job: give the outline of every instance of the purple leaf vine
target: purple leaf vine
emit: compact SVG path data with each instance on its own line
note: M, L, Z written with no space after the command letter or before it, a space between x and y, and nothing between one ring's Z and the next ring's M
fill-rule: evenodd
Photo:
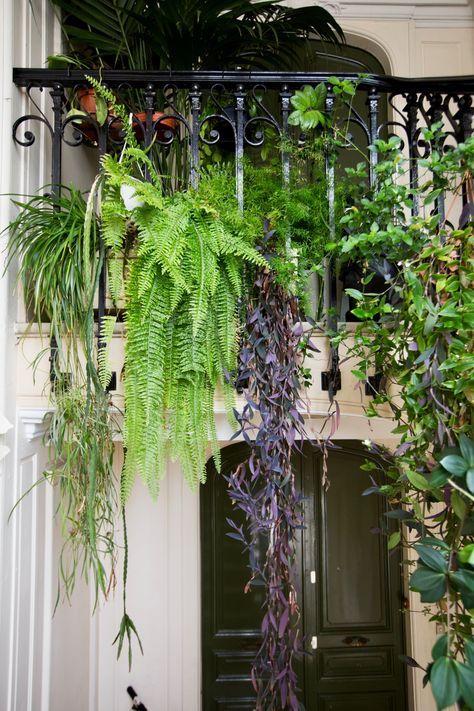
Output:
M239 527L229 520L232 530L228 535L242 542L248 549L252 574L247 586L263 585L266 591L263 617L261 625L262 641L251 671L251 679L257 696L256 711L298 710L296 660L303 650L299 626L300 614L297 597L296 540L298 532L303 526L302 496L296 487L291 461L292 451L305 437L300 376L306 350L316 350L305 332L297 298L289 294L278 282L275 272L269 268L258 272L247 305L246 325L239 356L239 372L235 386L244 393L245 403L241 413L235 412L240 428L234 437L241 436L250 447L250 455L228 479L230 498L246 515L246 523Z

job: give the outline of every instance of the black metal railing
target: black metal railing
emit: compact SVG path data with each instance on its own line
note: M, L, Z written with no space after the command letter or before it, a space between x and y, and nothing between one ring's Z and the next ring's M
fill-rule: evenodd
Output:
M234 155L236 196L239 205L243 207L245 162L241 158L263 146L270 132L279 139L289 134L288 117L292 108L290 99L294 91L306 84L314 85L327 81L326 112L333 112L335 98L328 75L321 73L104 71L91 73L115 92L119 102L131 107L137 129L145 147L154 143L165 156L176 140L184 147L185 177L193 186L197 186L203 146L212 147L224 143ZM433 147L423 139L423 128L440 121L444 125L447 141L454 145L471 136L473 128L474 77L414 79L371 75L364 78L346 73L339 77L354 81L357 86L355 101L345 102L346 114L339 118L353 134L352 142L365 152L377 138L395 133L401 137L408 158L427 156ZM13 82L24 88L36 112L19 117L13 125L13 140L20 146L29 147L35 142L34 123L39 122L50 130L51 183L55 191L60 191L64 145L77 147L87 142L97 147L97 160L107 150L119 148L124 139L119 120L111 114L100 126L94 113L90 112L87 131L78 126L77 117L67 112L77 99L79 89L88 86L84 71L74 70L13 69ZM337 287L334 267L328 263L325 290L325 307L327 324L331 330L337 330ZM327 162L329 213L331 222L338 176L333 163ZM333 351L325 385L332 393L338 386L338 353ZM47 88L52 100L51 112L43 113L34 94ZM281 155L283 179L289 180L290 158L283 148ZM369 151L370 181L375 182L377 153ZM104 312L105 296L105 281L101 280L99 299L99 319ZM411 162L410 181L415 186L418 181L416 161ZM444 215L444 201L441 194L435 208ZM420 209L415 202L414 211Z

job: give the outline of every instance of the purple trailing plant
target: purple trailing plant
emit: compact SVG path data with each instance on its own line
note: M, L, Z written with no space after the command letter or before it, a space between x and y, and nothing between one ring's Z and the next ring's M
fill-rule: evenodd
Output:
M301 708L297 695L297 679L295 661L303 650L299 621L300 615L297 597L296 538L303 525L302 494L297 490L291 461L292 451L306 436L301 410L305 407L300 393L302 365L306 349L316 350L305 333L297 297L291 295L278 283L276 273L269 268L258 272L247 305L246 327L240 352L239 372L236 387L244 392L245 404L241 413L235 412L240 428L235 436L242 436L250 448L250 456L229 478L229 492L234 504L246 514L246 523L239 527L229 519L233 531L228 535L242 542L248 548L252 575L246 587L247 592L254 585L263 585L266 590L263 619L261 624L262 642L252 667L251 678L257 696L256 711L297 710ZM263 548L267 553L259 556Z

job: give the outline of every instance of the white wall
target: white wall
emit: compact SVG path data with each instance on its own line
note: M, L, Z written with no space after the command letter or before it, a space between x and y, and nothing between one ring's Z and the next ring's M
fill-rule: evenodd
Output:
M14 323L23 320L23 307L15 292L15 264L3 277L6 235L0 237L0 409L15 427L8 433L9 455L0 464L0 707L4 711L49 711L53 708L70 708L71 691L80 710L88 707L88 676L81 688L75 689L71 679L75 665L81 677L81 667L88 669L89 619L89 593L76 605L74 615L64 624L60 615L52 622L56 588L56 549L59 541L52 526L54 506L52 489L43 483L33 489L7 521L9 513L20 496L39 480L46 465L46 451L42 443L45 429L43 403L33 400L31 409L23 409L17 397L18 346ZM1 0L0 5L0 181L0 230L7 225L15 212L6 193L31 194L50 182L49 132L38 122L31 122L19 128L19 137L23 139L25 130L34 131L36 142L31 148L22 148L12 142L12 124L19 116L36 111L12 82L12 66L43 66L47 55L60 50L60 36L48 0ZM37 90L32 93L42 110L48 113L52 103L48 91L41 93ZM65 693L61 703L54 706L58 685ZM20 379L32 380L31 368L20 372ZM76 631L68 637L71 620L76 624ZM81 631L86 643L81 646Z

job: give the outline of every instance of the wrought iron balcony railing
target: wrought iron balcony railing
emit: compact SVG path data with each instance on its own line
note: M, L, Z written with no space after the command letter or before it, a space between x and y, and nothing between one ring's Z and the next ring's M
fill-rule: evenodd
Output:
M117 93L119 100L129 103L132 96L136 111L144 112L136 119L142 128L144 145L148 146L152 141L166 149L178 136L186 137L189 144L190 178L194 185L198 179L200 143L217 144L221 138L217 126L226 126L231 133L235 148L236 164L237 198L242 201L243 163L239 160L246 149L262 145L265 139L264 125L283 137L287 132L291 93L305 84L314 85L328 80L328 74L319 73L231 72L165 72L105 71L100 74L91 70L90 75L100 79ZM415 157L429 149L421 139L421 128L443 120L447 132L456 143L465 139L472 133L474 77L414 79L372 75L361 79L355 74L340 75L357 83L358 100L348 107L347 121L359 132L360 148L364 149L384 132L398 132L405 144L409 155ZM47 126L51 135L52 168L51 183L58 186L61 180L62 143L78 147L88 139L74 128L78 118L67 114L66 110L77 90L87 85L84 72L77 70L13 69L13 81L19 87L24 87L38 112L20 117L13 125L13 138L20 145L27 147L35 141L34 132L29 128L20 136L20 129L30 122L39 121ZM101 127L92 115L93 141L98 145L98 156L107 150L107 146L120 144L120 128L112 115ZM43 113L34 99L34 89L51 89L52 113L48 116ZM330 113L335 102L330 83L326 101L326 110ZM180 132L169 130L170 116L180 125ZM165 130L155 137L155 129L162 123ZM246 111L250 100L253 108L251 115ZM164 111L166 115L157 117L157 111ZM283 162L288 161L288 156L282 155Z
M187 165L186 177L194 187L198 182L202 148L226 143L226 148L235 158L236 198L242 207L244 192L245 154L255 155L272 133L279 140L289 134L288 118L292 109L290 99L295 89L327 81L326 112L331 115L335 100L328 75L320 73L228 72L195 72L105 71L100 73L90 71L92 75L114 91L120 102L131 108L137 132L146 147L155 144L155 152L170 153L170 146L178 140L184 146ZM474 111L472 97L474 93L474 77L414 79L371 75L361 78L354 74L344 74L339 77L356 82L356 98L345 103L345 115L340 119L352 134L350 141L365 153L377 138L395 133L400 136L407 158L428 156L433 147L423 137L423 128L442 121L446 135L446 146L464 141L472 134ZM13 81L19 87L23 87L36 111L17 118L13 126L13 140L26 148L35 142L34 123L39 122L47 127L51 140L48 148L51 152L51 182L54 191L60 189L64 145L79 147L86 142L97 147L97 161L105 151L115 149L123 143L120 121L111 114L100 126L93 111L87 121L87 130L78 124L77 115L67 112L77 99L78 91L87 87L86 73L76 70L13 69ZM334 272L328 264L324 303L330 329L336 329L337 286ZM51 112L43 113L34 92L48 89L52 100ZM329 206L333 205L337 168L328 161ZM329 374L329 389L337 387L338 354L334 350ZM280 152L284 179L290 174L290 158L283 148ZM369 151L370 179L375 180L376 153ZM99 295L99 316L104 313L104 282ZM413 185L417 185L416 161L412 162L410 178ZM443 215L445 202L440 194L435 208Z

